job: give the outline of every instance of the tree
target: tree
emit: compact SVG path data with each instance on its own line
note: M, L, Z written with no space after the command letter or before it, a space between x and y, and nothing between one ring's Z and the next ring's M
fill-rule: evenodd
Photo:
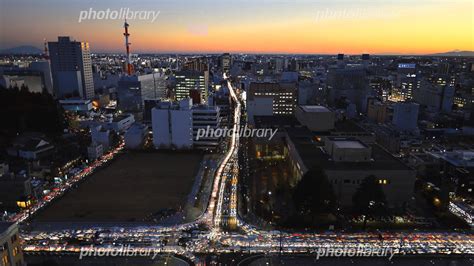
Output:
M306 173L298 184L293 194L293 199L296 208L299 213L305 215L312 215L326 213L330 213L335 210L336 202L336 197L332 186L329 182L326 174L322 168L317 165Z
M353 202L354 206L359 213L364 214L364 228L365 230L367 215L376 214L380 215L386 213L386 197L381 184L379 184L378 180L375 176L371 175L365 178L362 182L353 196Z
M17 87L13 89L0 89L0 120L4 122L0 132L7 136L14 137L19 133L27 132L31 131L44 133L50 137L61 135L63 130L67 125L67 121L64 116L64 112L57 102L48 93L37 93L29 92L27 86L22 86L21 92Z

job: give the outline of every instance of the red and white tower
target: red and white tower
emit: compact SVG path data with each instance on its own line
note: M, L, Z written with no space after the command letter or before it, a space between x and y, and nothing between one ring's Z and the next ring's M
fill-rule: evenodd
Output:
M44 51L43 55L44 59L49 60L49 57L48 46L46 38L44 38Z
M126 55L126 63L125 67L128 75L131 75L132 73L132 68L130 50L130 44L128 39L130 35L128 31L129 24L128 24L126 20L125 20L124 24L124 28L125 32L123 34L125 37Z

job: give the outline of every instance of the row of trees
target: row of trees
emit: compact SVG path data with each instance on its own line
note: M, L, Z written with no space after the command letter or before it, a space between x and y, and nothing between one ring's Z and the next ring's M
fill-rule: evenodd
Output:
M29 92L28 88L24 86L21 88L11 88L13 89L0 88L0 119L2 123L1 133L11 137L20 133L31 131L40 132L52 137L60 135L67 126L67 120L62 109L49 93L35 93Z

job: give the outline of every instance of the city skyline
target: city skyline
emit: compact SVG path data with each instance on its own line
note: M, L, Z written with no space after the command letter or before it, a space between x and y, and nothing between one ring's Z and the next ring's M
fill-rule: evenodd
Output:
M50 265L324 265L332 263L336 265L474 265L474 1L468 0L123 0L0 0L0 239L0 266Z
M90 42L91 52L123 52L122 28L123 20L118 19L78 21L81 12L92 10L99 11L127 9L134 11L159 12L155 21L135 19L129 20L131 27L132 53L219 53L225 51L237 53L330 54L342 53L349 54L369 53L374 54L427 54L460 50L473 50L472 19L472 2L463 0L451 1L419 1L415 4L408 1L389 2L385 1L320 1L316 3L309 1L278 1L274 2L262 1L231 1L224 4L216 1L162 1L158 2L146 1L131 4L124 1L92 1L65 3L58 1L3 1L1 21L3 25L9 25L8 21L15 21L15 27L4 27L1 32L0 49L23 45L42 46L43 40L54 41L57 36L71 36L77 40ZM14 18L29 17L23 21ZM32 18L37 23L30 23Z

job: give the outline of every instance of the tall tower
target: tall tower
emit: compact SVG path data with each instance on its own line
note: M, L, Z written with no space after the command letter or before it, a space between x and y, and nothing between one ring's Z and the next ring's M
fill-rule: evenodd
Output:
M142 111L143 107L142 90L142 85L140 80L138 76L132 75L133 71L133 66L131 63L130 47L129 38L130 35L128 31L129 25L125 19L124 26L124 33L123 33L125 41L126 53L125 69L126 75L122 75L118 83L117 92L117 106L119 110L129 112L138 112Z
M43 56L45 60L49 60L49 55L48 46L46 38L44 38L44 51Z
M125 19L124 26L124 32L123 34L125 38L126 54L126 64L125 66L127 74L128 75L130 76L132 73L131 57L130 52L130 46L129 39L130 33L129 35L128 29L129 25Z

